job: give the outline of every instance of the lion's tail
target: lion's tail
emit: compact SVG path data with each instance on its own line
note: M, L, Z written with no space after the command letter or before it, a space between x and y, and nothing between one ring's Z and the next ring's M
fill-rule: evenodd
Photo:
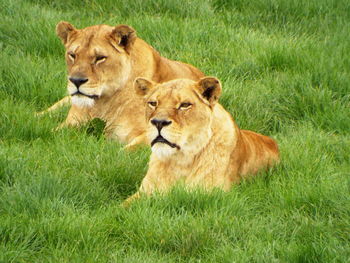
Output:
M39 116L43 115L47 113L50 113L57 110L62 107L65 106L71 105L71 96L67 96L57 102L47 109L43 111L36 113L37 116Z

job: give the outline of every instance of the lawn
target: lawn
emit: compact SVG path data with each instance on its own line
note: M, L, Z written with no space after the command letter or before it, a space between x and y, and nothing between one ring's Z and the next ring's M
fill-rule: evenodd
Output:
M32 0L0 0L0 262L151 262L349 262L350 254L350 20L350 2L346 0L192 0L182 1L120 0L68 1ZM146 171L150 150L146 147L130 153L125 152L122 145L104 138L101 131L103 124L97 120L80 129L66 129L56 132L51 132L66 116L67 108L51 116L36 118L33 113L46 108L66 94L66 76L63 45L55 34L55 24L64 19L79 28L97 24L129 24L137 30L138 35L158 50L163 56L193 64L208 75L219 77L223 84L223 94L220 101L233 116L241 128L253 130L271 136L278 141L281 153L281 165L237 186L227 193L186 192L179 187L167 195L141 200L128 209L121 208L120 203L137 189Z

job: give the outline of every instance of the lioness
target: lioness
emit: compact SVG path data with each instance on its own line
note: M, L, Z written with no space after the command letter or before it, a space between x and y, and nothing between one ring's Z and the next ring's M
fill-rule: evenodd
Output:
M222 89L218 79L211 77L206 77L197 82L186 79L179 79L159 84L143 78L137 78L135 82L135 88L138 95L143 97L146 108L147 136L152 147L152 152L147 173L138 192L125 201L125 205L142 194L150 194L155 191L164 192L180 181L184 182L188 187L200 186L205 189L220 188L226 191L230 189L232 183L238 183L242 177L255 173L261 169L270 166L279 161L279 154L278 147L275 141L269 137L246 130L240 130L230 115L218 102Z
M106 25L97 25L78 30L72 25L67 22L59 22L56 27L56 32L66 49L66 60L68 71L68 92L70 96L66 97L52 106L44 112L52 111L68 103L72 104L65 122L60 126L76 126L95 118L103 119L106 123L105 133L109 136L116 138L120 141L135 144L142 141L141 135L146 130L143 111L140 107L141 101L134 91L133 82L136 77L145 77L158 82L162 82L181 77L197 80L203 77L203 73L191 65L167 59L163 57L143 40L137 37L134 29L126 25L118 25L114 27Z

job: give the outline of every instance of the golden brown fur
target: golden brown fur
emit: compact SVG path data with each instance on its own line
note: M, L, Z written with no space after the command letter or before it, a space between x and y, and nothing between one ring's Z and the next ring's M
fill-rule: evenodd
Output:
M142 78L135 79L135 88L139 95L143 97L146 105L146 119L148 123L147 135L152 147L152 152L147 173L138 192L127 200L126 204L141 194L150 194L156 191L164 192L180 181L189 187L199 186L205 189L219 188L228 191L233 183L238 183L242 177L255 173L259 170L270 166L279 160L279 154L278 147L275 141L269 137L246 130L240 130L228 112L217 102L221 92L220 82L214 77L206 77L197 82L185 79L174 80L161 84L157 84Z
M140 106L141 102L140 97L135 95L133 84L134 79L141 76L161 83L173 79L182 77L197 80L204 74L191 65L170 60L163 57L143 40L137 37L134 29L126 25L120 25L113 27L106 25L97 25L78 30L66 22L60 22L56 28L57 34L61 39L66 49L66 58L68 73L68 90L69 96L61 100L44 112L52 111L66 104L72 104L65 122L60 126L76 126L95 118L103 119L106 123L106 134L123 142L134 144L144 141L142 135L146 128L143 110Z

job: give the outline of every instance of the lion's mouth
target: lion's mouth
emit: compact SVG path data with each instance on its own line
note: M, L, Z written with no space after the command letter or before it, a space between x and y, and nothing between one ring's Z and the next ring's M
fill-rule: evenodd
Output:
M163 143L168 145L173 148L178 148L176 149L180 150L180 146L176 145L178 144L172 143L170 142L160 135L158 135L151 143L151 148L154 144L159 143Z
M80 95L85 96L92 99L96 99L100 96L96 95L91 95L85 94L81 92L79 90L74 93L70 95L73 96Z

